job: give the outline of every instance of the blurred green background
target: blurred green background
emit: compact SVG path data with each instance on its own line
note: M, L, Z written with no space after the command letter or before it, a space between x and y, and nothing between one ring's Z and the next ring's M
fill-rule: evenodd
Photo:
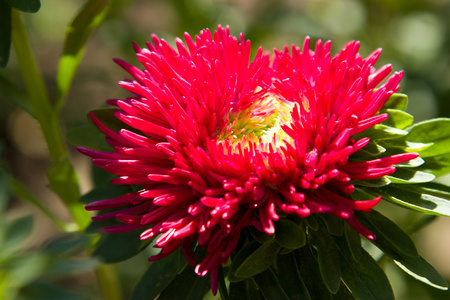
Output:
M127 75L111 59L118 57L137 64L131 44L134 40L142 47L152 32L172 43L176 36L182 36L185 31L194 35L207 26L213 31L218 24L229 25L234 36L242 32L252 43L254 52L261 45L268 51L289 44L301 45L306 34L313 39L333 40L332 53L336 52L350 40L361 40L361 55L366 56L379 47L384 48L378 66L391 62L395 70L405 70L401 92L408 94L410 102L407 110L419 121L435 117L450 117L450 0L281 0L122 0L115 1L108 17L89 41L85 56L78 70L63 113L63 125L66 131L81 124L86 124L86 111L102 106L107 99L125 97L126 93L116 83ZM44 286L50 281L49 289L58 287L67 292L64 299L97 299L95 278L92 273L91 263L81 251L70 253L73 264L55 272L62 265L41 254L56 243L60 246L68 242L53 226L29 206L15 200L8 204L6 220L14 220L30 213L35 214L33 231L25 243L18 244L15 249L26 257L36 257L28 264L34 264L34 275L16 284L23 299L51 299L38 294L43 288L35 290L28 285L38 280ZM9 102L0 91L0 139L6 163L14 175L64 218L69 218L64 207L46 187L47 183L44 175L48 166L45 144L34 120ZM23 14L33 47L50 91L56 91L54 80L63 45L66 27L85 1L77 0L44 0L38 14ZM420 252L450 282L450 219L439 218L414 236ZM406 276L389 262L385 266L398 300L450 299L450 293L435 290ZM147 252L118 265L125 295L129 295L134 285L145 270ZM406 228L419 217L415 214L384 203L380 208L401 227ZM90 161L73 151L73 158L84 192L90 189ZM12 49L10 63L0 73L21 86L19 69ZM31 271L26 268L15 277L20 278ZM450 176L439 181L449 184ZM0 268L0 289L3 273ZM72 243L84 243L79 239Z

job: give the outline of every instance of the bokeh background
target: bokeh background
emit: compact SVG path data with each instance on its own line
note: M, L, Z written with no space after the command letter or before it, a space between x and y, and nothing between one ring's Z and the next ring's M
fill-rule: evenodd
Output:
M218 24L229 25L233 34L244 33L252 42L254 52L261 45L268 51L289 44L301 45L305 36L309 35L313 39L333 40L332 52L335 53L350 40L361 40L361 55L366 56L379 47L384 49L378 65L392 63L395 70L405 70L401 92L409 95L408 112L414 115L416 122L435 117L450 117L450 0L208 0L116 0L107 19L89 40L86 53L78 70L63 113L63 127L66 132L75 127L87 124L86 111L103 106L106 99L123 97L127 94L116 83L127 75L111 61L115 56L136 64L131 42L135 41L142 47L152 32L172 43L176 36L182 36L186 30L193 36L206 27L214 30ZM45 143L34 120L6 99L0 89L0 135L5 163L15 176L50 207L64 218L70 217L63 206L47 188L46 170L49 166ZM79 0L43 0L41 10L35 14L23 14L33 46L50 92L56 91L55 78L66 28L85 1ZM421 254L450 282L450 219L438 218L413 236ZM51 273L45 264L35 270L37 275L31 281L42 277L68 291L73 299L97 299L95 278L89 265L67 268L65 272ZM61 233L30 206L15 199L8 204L7 218L11 220L29 214L35 214L34 228L30 238L21 245L20 252L39 253L56 239L63 238ZM450 293L433 289L405 275L387 261L384 266L392 283L397 300L450 299ZM117 265L125 299L146 268L147 253ZM416 214L389 204L382 204L379 208L401 227L406 228L419 218ZM72 159L80 178L83 192L90 190L90 161L73 151ZM13 50L9 64L0 73L20 86L22 85ZM27 290L26 281L22 290L24 299L35 293ZM450 177L442 177L438 181L449 184Z

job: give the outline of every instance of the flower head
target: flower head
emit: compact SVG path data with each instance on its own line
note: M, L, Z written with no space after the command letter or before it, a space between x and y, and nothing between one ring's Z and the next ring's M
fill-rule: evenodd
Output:
M158 236L156 244L162 251L149 260L161 259L181 247L189 263L197 265L195 271L202 276L211 273L213 290L217 290L217 271L221 264L225 263L236 248L242 229L251 227L271 235L275 230L274 223L281 217L292 215L304 218L312 214L325 213L344 219L358 232L371 240L375 237L354 218L354 211L368 212L382 197L357 202L349 196L354 190L353 180L369 180L394 173L394 165L418 157L413 153L404 153L367 161L353 161L348 158L369 143L369 137L361 137L365 130L385 120L388 114L377 114L390 96L398 90L402 72L396 72L388 78L392 68L389 64L378 69L373 68L382 50L377 50L366 58L359 56L359 42L351 42L332 58L330 52L331 43L318 41L314 50L310 50L310 39L306 38L302 49L294 46L274 53L273 60L260 47L254 59L250 61L250 43L241 35L239 39L231 36L228 28L219 27L214 33L204 29L194 40L185 33L185 43L176 38L176 49L154 35L144 49L134 46L143 70L120 60L116 60L134 79L120 82L121 86L133 93L133 97L110 102L119 107L114 116L134 129L115 132L104 125L91 113L92 120L107 137L107 142L115 148L113 154L79 147L80 152L93 158L93 163L118 176L112 183L126 185L140 185L139 191L111 199L94 202L85 207L89 210L117 209L113 212L96 216L94 220L117 218L123 225L104 228L105 232L120 232L141 229L141 240ZM207 251L202 261L196 263L191 249L194 242Z

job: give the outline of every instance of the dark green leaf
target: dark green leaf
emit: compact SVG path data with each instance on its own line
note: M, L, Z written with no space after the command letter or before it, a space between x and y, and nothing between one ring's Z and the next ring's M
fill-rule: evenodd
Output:
M333 300L353 300L355 299L351 293L348 289L344 284L341 284L339 289L337 293L334 295L333 296Z
M134 290L132 295L131 300L152 299L155 299L170 283L176 277L178 269L178 258L179 260L178 252L180 251L176 251L163 259L152 262L150 266L143 276L142 276Z
M3 215L9 203L9 191L10 187L9 186L7 177L6 172L0 168L0 219L0 226L2 225L3 221Z
M302 247L306 244L306 237L305 230L294 222L290 220L286 219L281 219L275 223L276 232L275 236L275 240L283 247L291 249L296 249Z
M251 279L247 279L249 280L243 280L239 282L232 282L230 283L229 294L229 300L237 300L248 299L261 300L262 298L261 294L257 288L253 280Z
M108 144L106 143L105 139L105 135L91 125L82 125L68 130L66 137L71 144L75 146L79 146L84 147L95 150L107 152L112 152L113 148Z
M355 153L351 156L352 159L356 159L365 158L373 156L379 155L385 152L386 150L385 148L372 141L370 141L366 146Z
M7 64L9 59L11 43L11 8L6 2L0 1L0 29L1 27L0 34L0 67L4 68Z
M160 295L157 299L160 300L169 300L178 299L195 300L202 299L209 289L209 285L210 283L207 276L203 277L199 276L194 272L194 268L192 266L188 266L181 274L177 275L173 281L162 291Z
M393 109L387 109L386 111L389 115L389 116L383 123L383 124L396 128L400 129L404 129L411 125L413 122L413 116L401 110Z
M296 299L301 300L311 300L309 293L299 273L296 262L294 252L286 255L278 255L277 260L277 271L276 275L283 289L289 298L289 299L294 300Z
M353 229L346 221L344 224L345 237L348 244L348 247L355 261L358 262L361 256L362 248L361 242L361 238L360 234Z
M389 201L394 203L414 210L433 215L450 216L450 194L441 191L428 188L422 188L421 186L413 185L399 185L395 184L382 188L384 198Z
M420 183L429 182L435 179L435 176L431 174L419 171L409 169L405 168L397 168L394 174L387 176L386 176L391 182L392 183L403 184Z
M318 218L322 219L326 226L329 233L335 236L341 236L344 234L343 219L327 214L322 214L318 216L320 217Z
M60 107L66 94L67 94L78 66L84 53L85 44L93 30L97 28L102 23L106 16L110 5L110 0L92 0L87 2L66 30L66 34L63 52L59 62L57 78L58 93L56 106Z
M286 295L280 283L272 270L270 268L265 271L254 276L254 278L265 299L268 300L287 300L291 299Z
M250 227L249 230L251 235L258 243L262 244L274 239L275 238L275 234L270 235L265 233L258 230L253 227Z
M339 260L339 252L337 247L332 237L331 237L325 230L321 229L316 232L312 231L308 232L308 239L312 246L313 246L317 249L317 253L320 272L322 276L324 282L329 291L334 294L338 291L340 283L341 275Z
M80 197L80 202L86 204L96 201L114 198L125 194L133 192L130 186L126 185L120 185L104 184L106 185L97 186L92 190Z
M140 235L141 231L135 229L135 231L119 233L103 234L96 247L92 255L98 257L102 262L109 263L114 263L126 260L138 254L148 246L151 241L151 239L143 241L140 240Z
M406 233L393 222L381 214L374 210L368 213L357 212L357 216L363 225L373 233L377 237L372 242L384 252L388 254L393 252L397 255L412 257L416 257L419 255L414 243L407 233Z
M332 294L328 290L323 281L316 258L312 253L310 247L303 247L294 251L294 253L298 267L300 275L309 293L310 299L315 300L332 300Z
M239 266L261 245L257 241L252 241L240 249L232 258L232 263L229 271L228 278L230 282L234 282L243 280L240 278L236 277L235 273Z
M122 129L127 129L132 131L135 130L115 117L114 114L118 109L119 108L111 107L107 107L109 108L96 109L91 111L105 126L111 129L116 132ZM89 115L88 118L90 120Z
M342 278L346 286L357 299L362 300L394 300L393 292L390 284L384 272L372 257L364 250L361 252L361 256L358 262L355 262L345 240L340 238L339 245L339 249L341 252L341 264Z
M280 246L273 240L262 245L247 257L240 266L236 269L235 276L242 279L246 278L251 277L267 269L273 264L280 249Z
M418 123L408 128L409 133L408 137L408 141L422 143L434 143L433 145L419 152L422 157L428 157L440 155L450 153L450 119L444 118L439 118Z
M0 93L3 94L5 98L11 101L22 109L24 110L32 116L34 116L32 110L29 100L26 95L23 89L22 89L17 86L7 78L0 74ZM1 19L0 22L1 24Z
M407 107L408 101L408 96L404 94L398 93L394 93L388 100L383 107L381 111L383 111L389 109L395 109L403 111L405 111Z
M4 241L1 248L7 248L15 246L20 243L24 241L30 234L32 230L33 226L33 216L29 215L21 218L16 219L6 225Z
M5 2L9 4L13 7L23 12L30 13L35 13L40 10L41 5L40 0L4 0Z
M310 215L310 216L304 219L305 220L308 227L309 228L315 231L317 231L319 228L319 224L314 215Z
M27 300L45 299L46 300L62 300L60 299L69 300L88 300L89 297L77 294L67 291L67 289L61 287L55 284L40 281L36 281L26 286L21 288L20 293L20 299Z
M400 260L394 260L395 263L403 270L410 275L419 280L435 288L443 290L447 290L449 286L448 284L430 264L425 260L419 256L417 257L413 257L403 258Z

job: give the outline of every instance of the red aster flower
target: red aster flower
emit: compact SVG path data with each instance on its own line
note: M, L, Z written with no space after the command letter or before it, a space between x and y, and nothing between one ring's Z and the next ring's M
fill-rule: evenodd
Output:
M349 161L349 157L368 143L370 138L353 139L355 135L385 120L388 114L376 114L397 89L403 73L397 72L388 78L392 68L389 64L376 70L374 65L381 51L376 51L364 59L358 53L360 43L350 42L333 59L330 54L331 43L318 41L314 51L310 49L310 39L306 38L302 49L294 47L275 52L273 62L260 48L254 59L250 61L250 44L241 34L240 39L230 36L229 29L220 27L212 34L204 29L194 40L186 33L184 42L177 38L175 50L165 41L154 36L145 50L135 45L137 57L144 67L140 69L120 60L115 61L133 76L133 81L122 81L120 85L135 94L129 99L113 101L119 108L115 115L119 120L135 129L115 132L105 126L91 113L92 120L106 135L115 152L109 153L80 148L80 152L93 158L93 163L118 176L112 183L143 186L141 190L112 199L97 201L86 206L87 210L119 209L114 212L96 216L94 220L114 218L125 224L102 229L106 232L120 232L141 229L141 240L158 236L156 244L162 251L149 260L164 258L180 246L190 264L196 264L191 249L194 242L206 250L206 256L194 269L201 277L211 272L213 292L217 289L217 272L220 265L226 262L236 247L242 229L251 226L270 235L275 232L274 223L281 215L295 214L302 218L318 213L327 213L346 220L355 230L371 240L375 237L353 216L356 210L367 212L380 201L381 197L365 201L355 201L348 196L355 190L351 180L369 180L392 174L395 170L394 165L415 158L417 154L401 154L364 162Z

